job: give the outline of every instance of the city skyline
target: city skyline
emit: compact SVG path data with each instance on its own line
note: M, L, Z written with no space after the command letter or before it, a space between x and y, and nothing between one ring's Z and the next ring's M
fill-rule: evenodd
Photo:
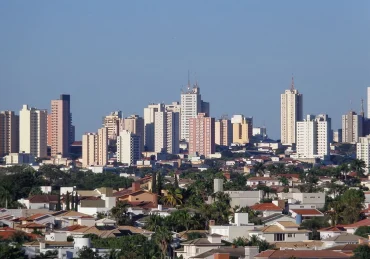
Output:
M187 84L187 70L191 71L191 82L198 80L204 99L212 105L211 116L217 119L224 115L242 114L253 117L255 126L266 125L269 136L278 140L280 133L279 95L289 88L291 73L295 78L295 87L304 95L305 103L302 115L327 113L333 120L333 129L341 128L341 116L351 109L359 113L361 106L361 98L366 99L366 89L370 84L370 51L370 36L363 32L370 31L369 1L348 2L336 1L301 3L290 1L269 4L240 2L234 6L224 5L217 1L190 4L180 3L114 3L115 8L92 1L88 8L79 3L74 5L75 10L71 11L70 5L63 3L50 3L42 8L38 3L18 3L3 0L0 4L0 32L5 40L0 43L0 89L2 93L0 97L0 110L19 111L24 103L41 109L49 108L51 100L61 93L72 95L71 109L78 139L86 132L95 132L101 125L100 118L116 110L122 110L124 115L138 114L142 116L142 108L152 103L180 101L180 88ZM63 19L68 12L69 20ZM86 116L87 111L95 116ZM14 22L14 16L20 17ZM206 12L208 19L203 19Z

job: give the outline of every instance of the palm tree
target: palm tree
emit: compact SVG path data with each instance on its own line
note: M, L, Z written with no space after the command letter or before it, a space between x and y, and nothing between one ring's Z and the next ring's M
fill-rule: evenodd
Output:
M258 175L263 176L265 169L265 167L263 163L257 163L253 165L253 170L257 176L258 173Z
M359 159L355 159L355 161L354 159L350 165L350 168L356 172L358 177L363 177L364 175L364 170L365 172L364 168L366 168L366 165L364 161Z
M166 258L166 257L168 246L172 240L173 238L171 232L170 232L164 227L159 227L153 236L154 237L152 237L155 242L160 248L162 252L161 257L162 259Z
M167 195L162 197L162 199L165 204L175 206L182 203L183 196L180 189L177 189L171 188L167 190Z
M285 186L289 186L289 180L284 176L279 178L279 183L280 181L282 185Z
M156 231L157 229L163 225L163 218L160 216L155 214L151 214L149 217L148 221L146 222L145 227L146 229L152 231Z
M116 206L111 209L110 212L111 216L115 219L118 225L123 225L127 223L128 219L127 211L130 206L130 204L125 201L119 201L116 205Z

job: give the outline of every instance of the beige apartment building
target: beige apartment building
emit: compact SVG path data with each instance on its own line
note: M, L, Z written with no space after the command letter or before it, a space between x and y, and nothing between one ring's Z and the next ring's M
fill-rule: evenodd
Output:
M159 111L155 113L155 152L158 153L164 151L170 154L179 154L180 124L180 116L179 112L165 111Z
M141 140L144 139L144 122L143 118L137 115L132 115L124 119L123 125L124 129L122 130L126 130L140 137ZM141 142L141 146L142 144L141 150L144 150L144 144L142 140Z
M199 113L197 117L189 119L189 156L193 156L197 153L206 157L210 155L215 153L215 122L214 118L206 117L206 113Z
M96 166L104 166L107 164L108 156L108 129L104 127L100 129L99 128L98 133L87 133L82 136L82 163L83 167Z
M120 111L116 111L112 112L103 118L103 127L107 128L108 134L108 139L111 140L116 140L118 135L119 135L121 120L122 122L122 112Z
M251 117L245 117L242 115L234 115L231 121L233 134L233 138L232 142L235 143L240 144L244 144L249 143L253 134L253 118Z
M117 162L118 162L129 165L136 165L136 162L141 159L141 154L142 148L141 137L127 130L125 130L121 132L117 139Z
M19 116L15 115L14 111L0 111L0 157L2 157L7 154L12 153L18 153L19 151Z
M49 126L51 127L50 131L51 137L50 135L51 141L51 155L55 156L58 154L62 155L62 157L69 157L69 149L71 142L71 134L72 128L71 124L70 101L70 95L61 95L59 100L51 100L51 122Z
M292 78L291 89L285 91L285 93L281 94L281 143L284 145L291 145L296 143L296 123L303 120L303 96L294 87L294 82Z
M361 115L357 115L355 112L351 111L347 114L342 116L342 142L347 143L354 143L358 142L359 138L363 136L363 118Z
M233 130L232 125L230 120L228 119L223 118L216 121L215 122L215 144L223 146L230 146L233 140Z
M19 133L20 138L19 143L19 152L33 155L35 157L47 157L47 111L29 107L30 106L24 104L19 116L19 126L20 130Z
M165 107L164 104L160 103L156 104L153 103L148 105L148 107L144 108L144 139L141 141L145 143L144 144L146 151L154 151L155 147L155 113L164 111Z

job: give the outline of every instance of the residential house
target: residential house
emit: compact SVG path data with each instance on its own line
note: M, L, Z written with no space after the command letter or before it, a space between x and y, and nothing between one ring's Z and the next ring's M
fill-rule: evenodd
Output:
M238 206L240 207L251 206L255 204L260 202L263 198L263 193L262 189L257 191L225 191L222 193L227 194L228 194L230 198L230 203L231 207L235 207Z
M333 237L340 235L344 233L346 233L346 229L341 225L335 225L337 226L333 226L320 229L318 231L320 234L320 238L321 240Z
M290 221L279 221L275 223L275 224L261 228L257 228L249 232L249 236L251 237L255 235L260 238L269 242L293 242L300 241L309 240L309 235L310 231L303 229L299 229L299 225L296 224Z
M306 259L346 259L351 258L351 255L344 253L335 251L325 250L267 250L262 252L255 256L255 259L289 259L293 258Z
M259 252L259 248L255 246L249 246L245 247L223 247L215 249L210 250L206 252L193 257L191 258L196 259L224 259L235 258L250 259L254 259L255 257Z
M287 200L289 205L290 204L309 205L315 206L315 208L319 208L320 209L324 207L325 203L325 193L300 193L290 192L286 193L282 192L283 193L278 193L278 198L280 199Z
M250 210L251 209L258 212L262 213L263 217L266 217L275 214L279 213L281 214L283 210L284 209L278 206L273 203L262 203L260 204L256 204L252 206L250 206Z
M193 258L200 254L204 253L213 249L218 249L225 245L222 243L221 238L223 236L216 234L211 234L204 238L200 238L188 241L181 243L182 247L183 248L175 250L176 256L178 257L182 256L185 259Z
M18 200L18 202L22 204L28 209L42 209L55 210L56 206L58 202L58 195L43 194L41 195L35 195L29 198L24 199L24 198Z
M359 236L347 233L341 233L341 234L331 237L324 239L321 241L325 244L323 246L327 248L327 247L331 247L341 245L354 244L358 244L359 241L363 241L362 242L368 241L367 239Z
M265 226L273 225L275 223L279 221L289 221L295 223L296 223L296 219L288 215L283 214L279 213L275 213L268 216L264 217L261 218L262 224Z
M53 213L54 218L55 216L56 228L60 229L71 226L77 225L90 226L94 226L95 224L95 218L92 216L79 212L74 211L70 210L72 211L60 211Z
M323 213L315 208L305 208L303 206L297 206L299 207L294 208L290 208L289 212L291 213L292 217L296 218L297 222L299 223L304 220L306 219L310 219L314 217L323 217L324 215Z
M132 182L132 186L131 190L125 190L118 192L114 193L114 196L120 201L126 201L133 206L139 205L140 204L144 202L150 202L152 207L153 208L157 208L158 204L158 199L157 194L149 192L149 191L142 190L140 187L140 183L138 182L134 182L133 184Z

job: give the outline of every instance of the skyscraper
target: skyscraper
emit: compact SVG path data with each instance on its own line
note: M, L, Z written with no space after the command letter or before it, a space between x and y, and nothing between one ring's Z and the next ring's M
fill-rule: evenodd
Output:
M144 122L143 118L137 115L132 115L124 119L123 126L124 124L124 130L131 132L140 137L140 140L144 139ZM144 144L141 140L140 142L142 146L140 150L144 150Z
M108 156L108 129L104 127L100 129L99 128L98 133L87 133L82 136L82 161L83 167L94 166L103 166L107 164Z
M197 153L200 155L209 156L210 154L214 154L215 150L215 122L214 118L206 117L204 113L199 113L197 117L189 119L189 155L194 155Z
M165 106L161 103L157 103L159 104L151 104L147 106L149 107L144 108L144 142L145 150L148 151L154 151L155 147L155 113L159 111L164 111Z
M331 127L331 119L326 115L322 114L315 117L316 116L311 115L307 115L306 120L297 122L297 156L300 158L320 158L324 159L326 156L330 155L330 149Z
M120 132L120 134L117 138L117 162L118 162L130 165L135 165L137 161L141 159L141 145L142 147L140 136L137 135L129 131L125 130Z
M180 116L179 112L175 112L166 110L167 111L159 111L155 113L155 152L159 153L163 150L168 153L173 154L179 154L179 142L180 136L179 132L180 128L179 126L180 122Z
M253 118L251 117L245 117L242 115L234 115L231 120L233 131L233 138L232 142L235 143L242 144L242 145L250 142L253 132Z
M210 107L209 103L201 101L200 88L196 82L191 89L190 81L188 83L187 90L181 94L181 131L180 129L181 139L189 142L189 118L197 118L198 113L203 113L207 116L210 116Z
M298 121L302 121L303 117L303 96L294 87L294 81L292 77L291 89L285 90L285 94L281 94L281 143L285 145L291 145L296 143L296 124Z
M370 135L369 135L365 137L359 137L359 140L356 145L356 158L364 161L366 166L365 173L369 173L370 159Z
M363 118L361 115L357 115L355 112L351 111L347 114L342 116L342 142L347 143L356 143L360 137L364 136L363 135Z
M232 142L233 138L233 130L232 125L230 120L226 118L223 118L216 121L215 122L215 144L223 146L230 146Z
M71 142L71 131L72 133L71 124L72 119L70 111L70 95L62 94L59 100L52 100L51 103L51 155L54 156L60 153L64 157L69 157L69 149Z
M14 111L0 111L0 157L4 156L5 154L12 153L18 153L19 149L19 116L15 115Z
M20 135L19 148L19 152L28 153L36 157L47 157L47 110L40 110L33 108L28 107L27 105L23 105L21 112L20 110L19 121L20 130L19 137Z
M116 112L112 112L108 115L103 118L103 127L107 128L108 132L108 139L111 140L116 140L120 130L120 122L122 118L122 112L120 111L114 111Z

